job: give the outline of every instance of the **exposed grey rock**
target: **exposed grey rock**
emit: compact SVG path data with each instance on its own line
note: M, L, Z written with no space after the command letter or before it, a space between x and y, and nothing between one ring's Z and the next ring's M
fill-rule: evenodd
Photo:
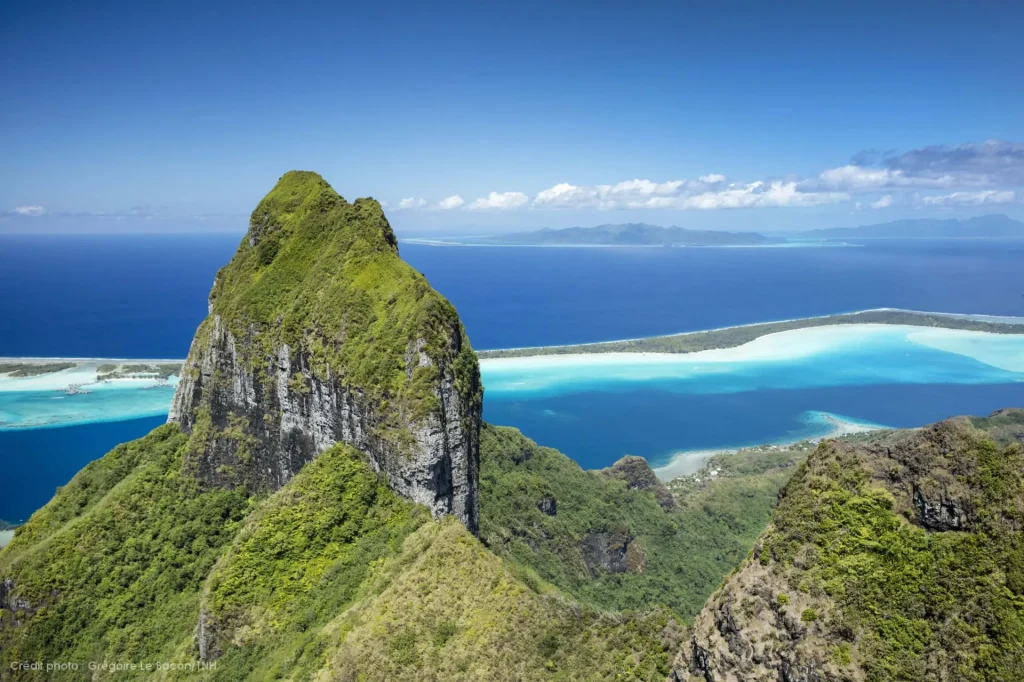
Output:
M237 339L217 315L210 316L195 336L169 414L169 421L179 423L187 433L203 435L207 441L192 463L201 482L208 486L231 487L244 484L256 489L275 490L284 485L308 462L336 443L346 443L368 454L373 468L386 474L391 487L403 496L429 507L435 516L454 514L474 533L478 531L478 480L481 409L479 401L465 401L455 387L455 373L450 364L460 350L461 329L451 330L452 346L439 358L428 357L422 340L411 340L406 360L409 374L417 366L436 364L439 370L434 389L439 408L423 419L402 424L410 437L401 443L385 437L385 420L396 416L365 398L362 389L347 386L336 376L317 377L310 369L309 354L283 344L269 357L255 357L261 330L250 326L244 339Z
M967 513L960 504L946 496L940 496L932 501L928 499L919 487L915 486L913 492L914 504L918 511L919 522L923 527L936 531L965 530L969 529L969 518Z
M12 616L1 620L0 625L14 627L20 627L22 623L17 616L24 614L27 615L32 615L38 610L38 606L34 606L26 600L14 596L15 588L15 584L13 580L8 578L0 581L0 611L8 611Z
M557 503L556 499L550 496L544 496L537 505L539 510L550 516L557 516Z
M583 541L583 555L589 571L593 574L600 572L601 570L614 573L622 573L630 570L629 554L634 538L624 533L592 533L586 536ZM638 552L634 548L634 553Z

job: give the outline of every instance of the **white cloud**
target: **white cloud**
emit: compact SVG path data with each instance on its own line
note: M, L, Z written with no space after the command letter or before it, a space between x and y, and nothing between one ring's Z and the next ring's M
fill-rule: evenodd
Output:
M948 174L935 177L922 177L909 175L902 170L883 168L871 168L855 165L847 165L823 171L819 174L818 181L809 183L833 189L854 192L874 191L889 188L947 188L956 184L956 179Z
M561 183L537 193L533 204L541 206L562 207L583 206L591 201L590 191L585 188L567 183Z
M457 209L465 203L461 196L456 194L447 197L438 202L435 206L436 210L450 210Z
M426 204L426 201L421 198L410 197L399 200L398 209L403 210L421 208Z
M43 215L46 211L44 207L37 205L29 205L25 206L15 207L14 212L20 215L33 217Z
M605 210L642 204L653 199L678 196L688 184L686 180L673 180L659 183L644 179L634 179L612 184L589 186L579 186L566 183L561 183L538 193L534 200L534 206L557 208L579 208L590 207Z
M938 206L997 204L1019 200L1024 194L1024 144L996 141L977 144L923 147L902 153L867 151L855 155L847 165L829 168L808 177L787 176L748 182L734 182L719 173L708 173L693 179L677 179L660 182L639 178L608 184L578 185L564 181L536 193L531 203L534 208L557 208L609 210L634 209L712 210L726 208L797 207L850 202L851 208L879 210L897 205ZM433 204L414 198L402 199L398 208L423 208L430 211L446 211L462 208L473 211L518 209L531 202L523 192L492 192L467 204L457 193Z
M727 189L718 191L706 192L683 198L677 208L706 210L724 208L783 207L813 206L850 200L850 195L844 192L810 192L802 191L796 182L773 181L769 183L759 182L743 185L732 185Z
M521 207L527 203L529 199L523 192L490 192L487 197L482 197L477 199L467 206L467 210L509 210Z
M983 190L985 191L960 191L945 195L937 196L926 196L921 198L921 202L926 205L941 206L974 206L988 204L1002 204L1014 202L1016 195L1014 191Z
M804 191L796 181L757 182L746 184L733 184L721 189L709 189L710 183L703 179L698 183L679 181L656 183L646 180L632 180L613 185L583 186L561 183L537 194L533 204L538 207L577 208L592 207L604 210L619 208L694 209L742 208L772 206L809 206L848 200L849 193L829 191Z

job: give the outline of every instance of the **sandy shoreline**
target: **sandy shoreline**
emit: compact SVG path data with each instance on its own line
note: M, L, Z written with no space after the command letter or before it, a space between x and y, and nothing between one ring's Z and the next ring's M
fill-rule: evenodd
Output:
M827 434L820 436L780 442L751 445L741 447L717 449L682 451L674 454L667 464L652 469L659 480L666 481L692 474L699 470L708 459L718 454L732 454L753 448L766 447L783 449L804 441L816 444L823 440L854 434L890 429L881 425L860 423L843 419L834 415L822 413L821 418L833 428Z
M5 531L0 531L0 548L4 547L13 539L14 535L14 530L7 530Z
M1004 324L1024 324L1024 317L988 315L982 314L935 312L883 307L876 308L811 316L771 320L713 328L649 336L570 344L489 349L475 349L480 353L515 351L544 351L554 349L567 349L643 341L662 338L674 338L768 325L825 319L833 317L866 313L889 312L940 316L956 319L973 320ZM876 323L853 323L845 325L831 325L853 327Z

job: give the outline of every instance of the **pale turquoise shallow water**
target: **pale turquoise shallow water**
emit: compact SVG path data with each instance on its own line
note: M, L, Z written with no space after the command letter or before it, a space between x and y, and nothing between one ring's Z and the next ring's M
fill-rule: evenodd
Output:
M541 356L485 360L481 364L488 397L503 399L561 395L594 391L615 391L637 385L654 386L677 393L716 394L769 389L790 389L877 384L991 384L1024 382L1024 336L885 325L849 325L803 329L766 336L740 347L686 354L628 353Z
M1024 336L882 325L849 325L803 329L766 336L739 347L686 354L615 353L611 354L559 355L483 360L481 364L488 420L512 403L520 408L560 397L653 390L674 395L713 395L850 386L935 385L1024 385ZM30 382L0 382L0 430L53 427L166 415L175 385L131 384L96 387L86 394L67 395L58 389L76 378L74 374L62 379L57 375ZM820 423L807 433L820 431Z

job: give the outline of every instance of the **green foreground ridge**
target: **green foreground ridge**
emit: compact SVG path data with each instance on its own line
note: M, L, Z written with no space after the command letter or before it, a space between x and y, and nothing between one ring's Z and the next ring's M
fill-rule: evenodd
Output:
M599 680L827 682L845 680L1024 680L1024 412L1007 410L986 419L956 419L920 430L877 433L785 448L758 448L716 456L696 475L660 483L643 459L628 456L602 471L586 471L556 450L538 446L514 429L483 424L478 364L453 308L401 259L383 212L373 200L344 201L315 173L288 173L254 212L250 231L213 288L210 315L197 332L175 400L171 422L87 465L0 550L0 679L7 680L581 681Z

